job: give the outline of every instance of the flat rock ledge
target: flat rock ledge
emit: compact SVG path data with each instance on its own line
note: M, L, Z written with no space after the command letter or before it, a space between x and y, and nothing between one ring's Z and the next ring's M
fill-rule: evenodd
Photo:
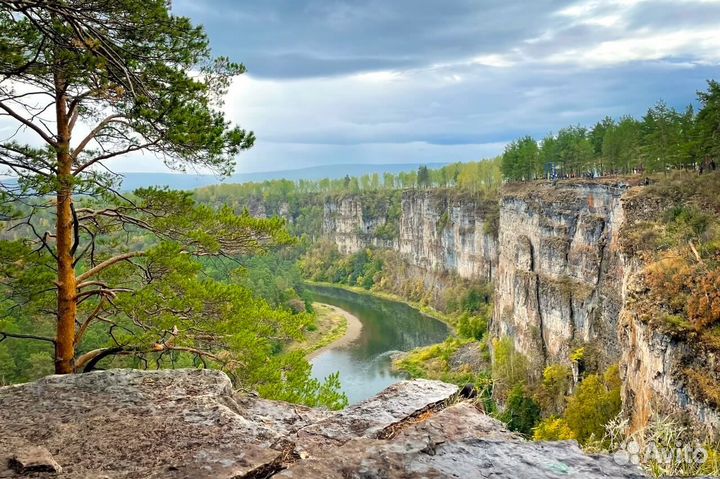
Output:
M460 397L455 386L436 381L416 380L397 383L369 400L335 413L274 401L234 392L225 373L207 370L168 370L160 371L112 370L72 376L50 376L32 383L0 388L0 478L118 479L133 478L219 479L300 478L316 479L331 478L385 479L398 478L645 478L638 468L617 465L611 457L585 455L573 441L542 443L525 441Z

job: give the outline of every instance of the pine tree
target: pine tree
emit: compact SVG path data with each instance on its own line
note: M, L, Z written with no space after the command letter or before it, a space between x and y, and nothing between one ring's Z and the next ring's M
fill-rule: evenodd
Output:
M274 314L240 288L208 282L201 273L203 258L244 255L290 240L281 222L196 205L189 194L148 188L129 195L118 191L119 176L109 172L108 160L119 161L131 154L155 154L172 169L203 168L224 175L231 173L236 155L254 144L254 135L230 124L220 111L220 100L233 78L244 72L244 67L225 58L212 58L206 34L186 18L171 15L166 0L70 0L64 1L0 0L0 120L13 122L28 143L20 141L21 136L0 143L0 168L16 180L0 185L7 229L23 233L17 240L0 242L3 267L0 339L36 339L52 347L56 373L70 373L94 367L100 360L117 356L179 361L181 355L194 361L237 366L266 361L270 335L289 336L298 333L289 319ZM255 347L243 359L237 353L250 344Z

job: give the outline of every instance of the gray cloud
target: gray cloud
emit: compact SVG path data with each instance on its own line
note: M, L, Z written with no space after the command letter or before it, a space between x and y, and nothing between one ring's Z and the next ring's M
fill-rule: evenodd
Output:
M228 117L257 134L257 146L239 157L238 171L263 171L335 163L408 163L475 160L500 153L505 143L526 133L537 138L571 124L591 125L605 116L641 115L660 98L680 109L694 100L695 91L705 89L705 79L720 77L720 0L432 0L173 0L173 10L206 27L215 52L245 63L250 71L231 87L225 106ZM110 162L116 171L162 171L162 162L151 155L135 156ZM12 133L11 125L0 123L0 135ZM33 136L23 131L20 138Z
M227 103L229 116L258 134L258 146L240 158L240 170L249 171L315 164L352 162L463 161L501 152L503 144L526 133L537 137L571 124L591 125L605 116L641 115L660 98L680 109L694 100L694 91L705 88L705 79L717 76L720 59L720 37L715 26L720 24L720 0L578 0L573 2L546 0L522 1L496 0L267 0L249 5L229 0L175 0L176 11L206 25L216 52L245 62L251 74L234 85Z
M174 5L176 13L189 15L207 27L217 52L244 61L256 77L283 78L319 77L380 70L403 70L426 67L434 64L457 63L488 55L504 55L515 61L539 61L578 50L589 50L596 46L634 36L645 37L654 33L675 32L683 28L695 30L706 28L709 35L716 34L716 25L720 24L720 2L671 0L639 1L635 0L581 1L570 3L558 0L511 1L503 0L392 0L266 0L250 5L232 0L177 0ZM690 44L673 53L696 60L702 59L703 51L694 51Z
M526 2L456 0L440 1L397 0L390 1L374 0L335 1L321 0L267 0L251 6L230 0L183 0L175 2L176 13L189 15L206 25L211 34L218 53L229 54L246 62L253 75L265 77L304 77L367 71L377 67L394 69L425 66L432 63L461 60L468 57L510 48L519 40L541 34L548 23L553 21L553 12L565 3L559 0L537 0Z

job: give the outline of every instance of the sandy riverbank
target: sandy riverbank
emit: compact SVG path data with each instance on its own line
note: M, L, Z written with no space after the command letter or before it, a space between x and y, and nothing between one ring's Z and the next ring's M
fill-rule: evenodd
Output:
M342 309L335 306L322 303L316 303L321 304L325 307L330 309L335 313L343 316L347 323L347 328L344 335L336 340L318 349L307 355L307 359L312 359L328 349L339 347L349 344L356 340L360 335L362 328L362 324L358 318L352 314Z

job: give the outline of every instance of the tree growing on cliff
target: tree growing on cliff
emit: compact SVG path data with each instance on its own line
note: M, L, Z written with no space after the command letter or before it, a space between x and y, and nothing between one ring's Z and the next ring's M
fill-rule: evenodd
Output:
M699 153L701 162L713 169L717 168L720 163L720 83L711 79L708 83L708 90L705 92L698 92L698 99L701 103L702 107L697 116Z
M417 175L417 184L419 188L428 188L431 186L431 182L430 173L427 166L423 165L418 168Z
M245 68L224 58L212 58L206 34L186 18L170 15L167 0L0 0L0 122L13 125L14 134L0 143L0 174L11 174L15 180L0 185L4 242L0 242L0 311L0 341L35 339L52 348L56 374L92 369L103 359L125 358L121 365L185 365L208 363L227 367L242 379L261 381L256 371L275 366L285 382L299 381L296 389L307 392L307 370L292 374L301 357L273 363L278 344L300 334L305 318L275 311L242 287L209 280L203 273L203 264L214 257L250 254L289 240L282 223L195 204L189 194L150 188L126 195L117 191L118 178L107 167L131 154L154 154L175 170L200 167L223 175L231 173L237 153L252 146L254 135L230 124L220 110L221 100L232 79Z

